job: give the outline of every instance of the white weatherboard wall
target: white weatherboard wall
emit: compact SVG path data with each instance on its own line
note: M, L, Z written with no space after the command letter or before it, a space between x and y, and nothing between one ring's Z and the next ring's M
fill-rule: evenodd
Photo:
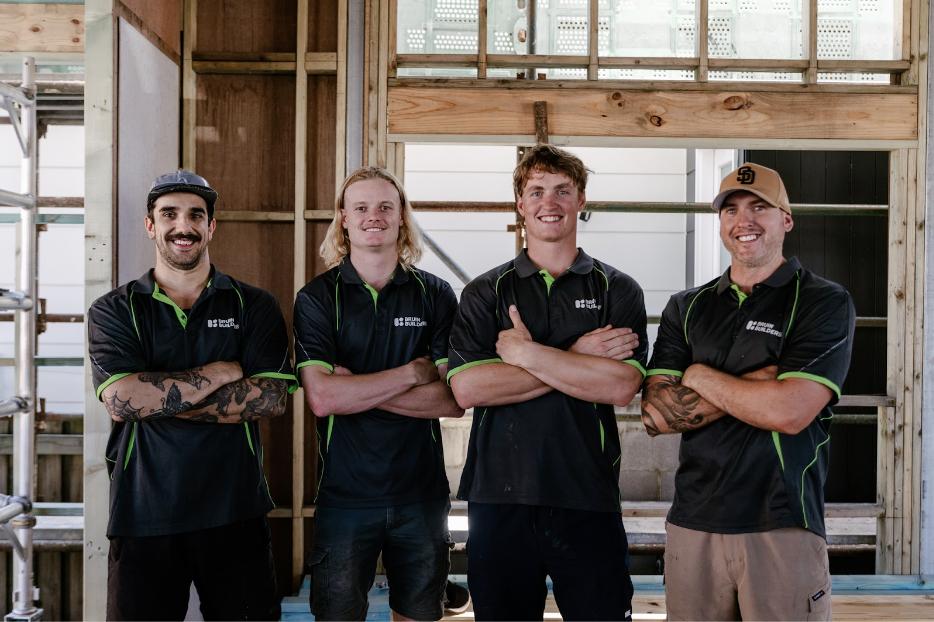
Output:
M686 216L679 214L644 214L594 213L589 222L579 222L578 244L591 255L631 275L644 289L648 315L659 315L671 294L686 288ZM503 146L417 145L406 145L405 164L405 186L411 200L476 201L513 201L512 172L516 163L516 148ZM687 194L687 153L680 149L641 149L571 148L593 172L587 185L587 199L598 201L684 202ZM515 221L514 213L418 213L417 218L422 227L472 278L514 257L515 236L505 228ZM670 499L673 491L673 474L677 464L677 436L649 439L639 423L619 423L623 455L621 485L624 500ZM443 420L446 471L452 490L456 491L465 458L471 420ZM419 266L449 281L459 297L463 285L432 252L426 252ZM654 342L657 326L649 325L649 342Z
M57 314L79 314L84 312L83 273L84 253L82 225L49 224L47 231L39 233L39 295L47 300L47 312ZM84 196L84 129L79 126L53 126L39 140L39 195L44 196ZM38 371L38 397L45 398L47 412L79 413L83 411L83 371L81 367L40 367ZM46 332L39 336L38 357L84 357L84 332L82 324L50 324ZM0 125L0 188L20 192L20 148L10 125ZM0 287L13 288L15 281L17 224L0 224ZM0 321L0 358L14 357L14 323ZM11 396L14 390L14 367L0 367L0 399ZM0 213L17 214L16 209L0 208ZM67 213L81 214L83 210L69 209Z
M118 169L118 240L117 283L122 284L137 277L154 265L153 245L145 234L146 197L152 181L156 176L177 169L179 160L179 67L121 17L119 21L119 44Z

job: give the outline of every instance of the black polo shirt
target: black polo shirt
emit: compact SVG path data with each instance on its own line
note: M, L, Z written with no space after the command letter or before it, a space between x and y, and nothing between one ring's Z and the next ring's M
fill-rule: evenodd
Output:
M770 365L778 365L778 379L806 378L831 388L834 397L807 428L795 435L766 431L727 415L705 427L682 434L674 500L667 520L680 527L716 533L744 533L799 526L824 537L823 490L828 464L832 404L836 402L849 367L855 324L855 312L851 297L844 288L803 269L796 258L790 258L747 296L730 281L729 268L717 281L673 295L662 316L648 375L665 374L679 376L693 363L701 363L736 376Z
M149 536L189 532L265 515L273 506L262 469L262 448L257 421L241 425L200 423L174 418L113 424L106 455L111 482L109 536ZM235 280L212 267L211 278L190 311L181 309L159 289L151 271L94 301L88 312L88 339L92 374L98 397L108 385L130 374L146 371L182 371L219 361L239 361L245 377L267 377L285 380L294 388L285 324L277 302L270 293Z
M613 405L588 403L555 390L535 399L507 405L475 408L467 457L458 494L461 499L483 503L539 505L594 511L620 512L619 473L621 452ZM642 290L632 278L580 251L573 265L557 279L536 266L524 251L513 260L474 279L463 291L451 335L449 382L454 375L477 365L501 362L495 347L499 332L513 327L508 314L509 306L515 304L534 341L566 351L583 334L604 326L628 327L639 335L640 344L633 358L619 364L631 364L643 373L647 350L646 315Z
M447 342L457 300L449 284L426 271L398 266L392 278L379 292L363 281L347 256L340 265L316 277L299 292L295 303L294 318L297 369L316 364L330 370L339 365L356 374L368 374L403 366L418 357L428 356L438 365L447 364ZM448 497L439 419L422 419L400 415L375 408L361 413L318 418L320 476L317 505L350 508L385 507Z

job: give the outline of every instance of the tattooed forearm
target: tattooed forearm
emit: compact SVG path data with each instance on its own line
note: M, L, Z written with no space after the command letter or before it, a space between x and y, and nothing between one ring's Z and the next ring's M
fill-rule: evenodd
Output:
M243 379L221 387L181 416L194 421L216 423L238 423L281 415L285 412L286 400L288 393L286 381L259 377Z
M644 387L642 401L642 420L647 432L651 436L668 433L678 433L700 428L722 417L724 413L701 397L698 393L680 383L680 379L674 376L654 376Z
M131 397L125 400L120 398L116 391L111 396L106 398L104 402L105 406L112 419L119 421L133 422L138 421L142 418L141 414L142 410L133 407L130 402Z
M174 417L191 408L191 403L183 400L177 384L173 383L169 389L166 396L162 401L162 408L150 412L146 417L153 419Z
M165 391L165 380L173 380L185 383L199 390L206 384L211 384L210 379L201 373L202 369L201 367L190 370L179 372L148 372L139 374L138 378L140 382L151 384L160 390Z
M245 420L252 420L267 416L274 416L285 411L287 392L286 383L280 380L262 378L258 379L259 396L249 401L240 417Z

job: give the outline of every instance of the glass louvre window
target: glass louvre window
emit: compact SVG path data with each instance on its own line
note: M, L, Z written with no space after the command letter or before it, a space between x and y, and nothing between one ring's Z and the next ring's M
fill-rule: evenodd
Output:
M397 19L397 54L461 55L477 53L478 0L398 0ZM401 67L396 74L403 76L446 77L476 77L476 69L456 67L423 68L415 67Z
M708 13L708 53L711 58L772 59L801 59L805 57L805 46L802 25L802 0L709 0Z
M901 35L901 23L896 18L897 7L895 0L818 0L817 55L818 59L893 60L900 58L901 52L897 43Z
M606 46L601 36L599 55L604 56L631 57L693 57L697 55L696 36L696 4L694 0L611 0L598 5L602 29L604 22L607 29Z

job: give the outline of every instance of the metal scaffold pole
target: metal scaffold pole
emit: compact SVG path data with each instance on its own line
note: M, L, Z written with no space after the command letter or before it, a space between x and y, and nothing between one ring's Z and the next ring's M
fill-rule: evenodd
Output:
M22 147L21 191L19 195L6 192L0 197L4 203L20 207L20 222L17 253L19 266L16 279L17 292L0 291L0 307L15 310L16 358L16 395L0 403L0 414L13 416L13 497L0 496L0 521L11 536L15 552L13 559L13 611L5 616L5 620L39 620L43 612L34 605L39 596L33 577L33 529L37 521L31 513L36 467L35 434L36 388L36 366L37 234L36 224L37 206L37 115L35 91L35 62L32 57L24 60L22 85L15 91L6 85L0 92L0 98L9 115ZM16 115L14 102L20 106L20 116Z

